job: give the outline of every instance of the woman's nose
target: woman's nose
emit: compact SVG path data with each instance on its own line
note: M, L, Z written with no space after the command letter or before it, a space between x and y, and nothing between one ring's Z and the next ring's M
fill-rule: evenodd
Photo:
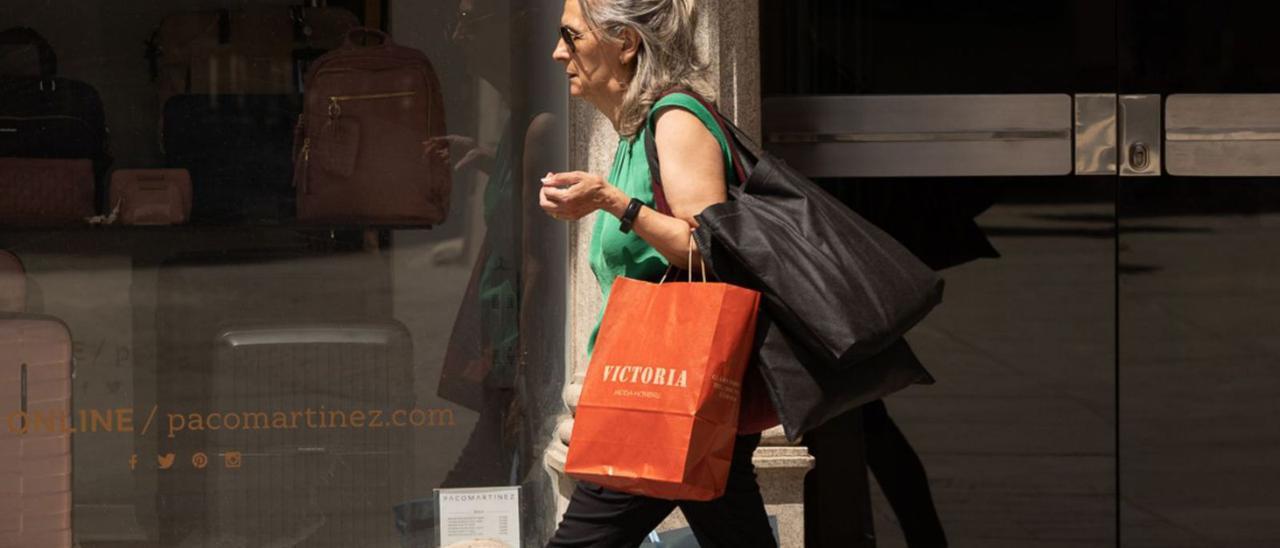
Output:
M551 57L558 62L566 63L571 59L562 37L556 42L556 46Z

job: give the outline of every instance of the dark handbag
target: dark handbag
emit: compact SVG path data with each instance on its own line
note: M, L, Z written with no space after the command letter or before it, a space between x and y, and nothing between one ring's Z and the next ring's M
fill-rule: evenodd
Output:
M0 155L11 157L76 159L81 158L95 160L95 164L105 159L106 126L102 103L96 90L83 82L61 78L21 77L0 77L0 132Z
M742 267L742 284L762 292L764 308L797 342L805 346L816 361L840 370L879 353L900 338L942 300L943 279L886 233L856 214L821 188L754 144L740 129L724 120L714 108L699 98L716 117L727 137L732 136L735 168L742 185L729 187L729 201L708 207L696 217L700 225L696 233L699 249L721 249ZM657 195L661 187L656 146L651 132L646 132L646 149Z
M701 225L694 233L700 250L720 280L760 290L763 296L754 355L788 439L793 440L836 416L913 384L934 382L901 336L939 302L943 280L899 244L806 179L759 150L739 129L726 122L710 104L698 98L717 118L725 135L734 139L734 167L743 185L729 187L730 201L709 207L696 217ZM646 146L658 209L669 209L662 192L656 145L651 132L646 132Z
M163 121L163 146L169 167L187 169L191 177L193 192L192 220L197 223L238 222L282 222L294 217L294 191L291 185L293 132L302 105L298 95L176 95L165 103Z
M935 382L904 339L898 339L884 350L852 367L839 371L812 366L811 358L807 358L804 349L790 340L780 328L768 324L767 314L762 314L757 323L765 323L757 337L761 338L755 359L769 389L786 437L793 442L808 432L848 411L887 396L914 384L931 384Z
M93 162L95 175L101 178L110 162L107 146L107 133L103 105L96 90L85 82L55 77L0 77L0 156L22 158L88 159Z
M850 367L838 370L823 365L770 318L768 312L762 310L758 318L752 367L759 369L787 439L794 442L813 429L848 411L889 395L914 384L933 384L934 380L902 337L897 339L881 352ZM721 280L734 283L745 278L739 273L725 270L716 274ZM719 258L719 264L727 270L733 263L731 258Z
M89 211L91 216L95 201L104 198L104 176L111 162L103 104L96 89L85 82L57 77L57 58L51 46L38 32L26 27L14 27L0 32L0 153L0 157L15 158L75 160L86 159L92 162Z
M36 31L28 27L13 27L0 31L0 75L13 76L32 76L50 78L57 74L57 60L55 52L47 41Z

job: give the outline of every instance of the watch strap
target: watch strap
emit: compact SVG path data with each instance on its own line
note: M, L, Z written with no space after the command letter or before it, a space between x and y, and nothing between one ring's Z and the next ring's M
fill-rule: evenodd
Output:
M624 233L629 233L632 229L633 224L637 217L641 209L644 205L644 202L637 198L631 198L626 210L620 218L620 223L619 230Z

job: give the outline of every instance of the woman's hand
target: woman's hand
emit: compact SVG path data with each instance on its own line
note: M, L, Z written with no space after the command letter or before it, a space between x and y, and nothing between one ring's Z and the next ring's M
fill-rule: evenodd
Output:
M597 210L603 209L617 216L621 215L629 201L621 191L597 175L583 172L566 172L554 174L549 173L542 180L543 185L540 191L540 206L552 217L562 220L577 220Z
M495 158L495 152L492 148L478 144L475 139L460 135L446 135L446 136L431 138L423 142L423 156L441 162L449 162L451 157L450 150L452 146L463 156L453 167L453 171L460 171L468 167L474 167L486 174L490 174Z

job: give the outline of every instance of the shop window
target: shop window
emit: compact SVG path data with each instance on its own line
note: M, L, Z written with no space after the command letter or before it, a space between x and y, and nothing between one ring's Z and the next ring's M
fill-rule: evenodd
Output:
M50 537L80 546L426 546L434 534L433 496L437 488L520 486L522 538L534 544L553 528L550 480L539 461L563 406L566 227L536 212L540 174L566 165L565 91L551 56L559 2L364 0L327 1L133 0L103 3L56 0L9 2L0 18L0 312L0 475L4 511L21 515L0 517L0 546L25 546Z

